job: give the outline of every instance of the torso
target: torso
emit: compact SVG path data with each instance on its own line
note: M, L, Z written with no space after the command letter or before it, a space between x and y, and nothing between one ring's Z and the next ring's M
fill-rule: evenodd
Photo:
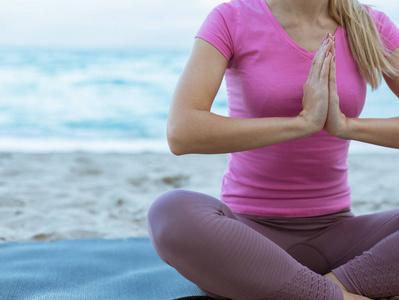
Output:
M345 30L330 18L327 11L324 17L312 22L292 17L294 11L268 6L268 2L276 3L281 0L233 0L232 4L225 4L236 9L232 15L236 23L232 27L233 55L226 72L226 84L228 92L229 116L235 118L276 118L295 117L302 111L303 86L306 82L312 62L327 31L336 36L337 82L341 111L349 118L358 117L364 105L366 90L366 84L358 70L357 65L351 54ZM349 145L349 141L337 139L323 130L311 136L263 148L229 154L229 163L222 182L221 200L237 213L267 216L286 217L304 217L329 214L350 208L350 190L347 180L347 168L346 159Z
M270 9L275 17L282 27L295 43L311 53L316 52L320 47L321 41L328 31L332 35L334 35L338 28L339 24L333 17L329 17L322 19L318 20L316 25L300 21L301 20L294 20L290 14L290 12L279 7L279 2L274 0L265 0Z
M216 47L229 61L226 71L225 78L228 95L228 116L234 118L278 118L295 117L302 111L303 86L307 80L313 59L326 32L335 33L336 40L337 84L341 111L349 118L355 118L359 116L365 102L367 87L352 56L345 29L329 17L328 10L320 21L306 22L291 18L286 12L295 13L287 9L282 13L272 5L273 13L268 5L280 0L233 0L220 5L209 17L197 36L203 38ZM339 139L330 135L324 130L312 136L254 150L230 153L227 168L222 179L221 200L236 213L264 216L285 217L306 217L330 214L350 208L350 189L347 182L348 168L346 161L350 141Z

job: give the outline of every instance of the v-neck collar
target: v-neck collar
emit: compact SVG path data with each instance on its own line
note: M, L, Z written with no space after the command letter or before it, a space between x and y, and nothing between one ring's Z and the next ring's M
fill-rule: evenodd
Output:
M293 40L283 28L276 18L273 14L265 0L259 0L265 11L270 20L273 24L276 29L287 43L303 55L311 59L313 59L318 50L314 52L310 52L299 45ZM334 35L337 39L341 36L342 30L342 29L341 25L339 25Z

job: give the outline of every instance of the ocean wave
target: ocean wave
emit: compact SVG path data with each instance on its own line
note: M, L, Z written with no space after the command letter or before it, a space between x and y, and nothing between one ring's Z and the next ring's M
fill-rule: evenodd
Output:
M184 51L167 51L160 49L155 51L79 51L59 50L55 51L35 49L21 49L17 50L0 50L0 80L2 84L0 91L0 152L11 148L25 151L27 149L89 149L107 147L119 149L136 149L156 151L159 139L165 142L165 136L167 116L175 85L188 57L189 53ZM362 117L396 117L399 110L399 102L385 83L376 93L369 91ZM227 115L227 95L224 82L212 106L212 112L222 115ZM105 146L99 141L113 140ZM93 147L90 141L95 141Z
M5 153L13 152L24 153L49 153L85 152L104 153L170 153L170 151L166 139L136 139L138 140L106 139L100 140L66 139L48 138L44 139L34 138L14 138L0 138L0 152Z

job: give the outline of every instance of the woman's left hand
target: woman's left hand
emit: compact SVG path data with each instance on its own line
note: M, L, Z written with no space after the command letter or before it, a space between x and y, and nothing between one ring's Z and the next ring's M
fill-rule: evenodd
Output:
M332 53L334 58L331 61L329 77L329 102L327 118L324 129L329 133L334 136L345 139L348 129L348 124L346 116L341 112L339 105L339 98L337 93L336 74L336 67L335 48Z

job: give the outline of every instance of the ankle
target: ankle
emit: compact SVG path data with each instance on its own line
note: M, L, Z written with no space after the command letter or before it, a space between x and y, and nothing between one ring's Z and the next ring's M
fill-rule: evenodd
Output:
M360 300L371 299L363 296L350 293L348 291L339 280L331 271L330 273L329 273L323 276L325 277L339 286L343 293L343 299L346 300Z
M348 291L339 280L331 271L330 273L329 273L323 276L325 277L331 281L337 284L343 292L347 292L348 294Z

